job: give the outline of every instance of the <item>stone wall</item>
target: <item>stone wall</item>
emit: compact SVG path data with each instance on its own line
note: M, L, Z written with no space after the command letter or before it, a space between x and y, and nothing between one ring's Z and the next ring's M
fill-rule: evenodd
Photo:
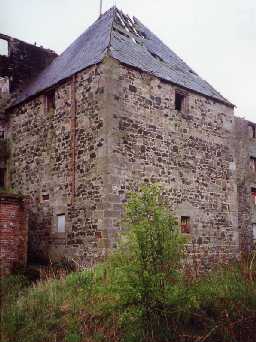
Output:
M80 257L86 262L97 258L98 249L97 244L101 235L98 231L100 217L96 213L96 208L99 204L102 196L104 159L106 154L103 150L104 134L102 111L104 96L104 90L103 65L91 67L55 88L55 110L47 110L45 94L38 97L13 109L9 114L9 138L11 146L11 155L9 163L10 186L29 197L29 256L31 260L38 259L42 260L57 259L61 257ZM66 220L65 233L56 232L58 214L65 214Z
M106 218L105 224L113 237L118 231L120 226L119 222L122 214L121 206L126 197L128 191L137 189L139 185L144 183L159 182L163 187L165 196L170 208L179 220L184 216L189 216L191 220L191 242L187 247L197 261L203 256L203 264L208 265L214 263L218 260L226 260L238 255L238 237L237 196L236 175L232 137L234 126L233 108L194 93L188 93L187 100L187 110L184 114L175 109L174 101L176 87L144 73L119 64L113 61L109 61L109 67L112 71L108 84L110 104L111 128L112 134L108 142L111 161L111 171L108 177L109 188L108 199L108 211L104 213Z
M256 158L256 135L254 138L250 132L250 127L255 128L256 131L256 125L241 118L235 118L235 125L234 144L236 152L237 176L238 191L239 197L238 196L239 210L239 226L241 250L248 253L253 247L253 224L256 224L256 205L251 192L253 188L256 189L256 170L253 170L250 165L250 157Z
M25 208L23 200L19 197L14 195L1 193L0 196L0 266L0 277L8 274L16 267L20 266L25 267L27 260L27 233L28 235L27 217Z
M158 182L163 186L165 199L180 222L182 216L190 217L191 231L188 250L195 260L207 267L218 261L226 261L239 255L237 184L233 142L234 121L233 108L194 93L187 92L186 101L187 110L182 112L175 110L174 101L176 87L139 71L122 65L110 58L106 58L100 65L90 67L55 88L55 110L49 112L45 106L46 93L15 108L9 115L9 137L11 144L11 158L9 162L10 186L30 197L29 210L29 258L56 259L63 257L79 257L86 265L96 261L110 249L115 247L117 235L120 231L123 204L129 191L138 189L139 184ZM56 232L57 220L59 214L66 214L66 233Z

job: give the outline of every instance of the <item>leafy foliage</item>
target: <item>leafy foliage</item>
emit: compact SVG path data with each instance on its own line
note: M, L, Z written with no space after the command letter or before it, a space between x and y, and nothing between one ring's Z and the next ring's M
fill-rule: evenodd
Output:
M181 257L183 254L185 239L180 234L176 221L167 208L163 204L161 198L161 189L156 185L144 187L137 193L131 193L125 209L125 217L124 224L127 230L126 234L123 234L118 251L109 259L107 272L111 277L110 283L111 287L109 292L117 296L120 309L119 311L121 327L126 330L129 337L129 341L136 341L149 338L153 340L159 335L168 336L168 329L166 317L168 309L167 303L169 297L181 275L179 270Z

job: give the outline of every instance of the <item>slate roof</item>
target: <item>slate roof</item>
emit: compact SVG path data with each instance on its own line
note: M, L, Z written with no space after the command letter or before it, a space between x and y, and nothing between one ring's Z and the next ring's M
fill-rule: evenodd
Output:
M18 97L14 105L18 104L82 70L90 66L101 62L107 54L124 64L135 67L162 79L217 100L231 106L234 106L219 93L208 83L197 75L193 70L160 40L136 18L132 19L114 7L109 10L92 25L59 56L47 67L38 76Z

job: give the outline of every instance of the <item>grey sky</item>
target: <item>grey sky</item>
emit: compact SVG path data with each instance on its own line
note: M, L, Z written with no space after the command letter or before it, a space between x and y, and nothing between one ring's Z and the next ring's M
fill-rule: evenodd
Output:
M114 3L126 13L139 19L194 69L199 75L205 79L233 103L237 105L236 114L256 122L256 0L159 0L155 1L143 0L103 0L103 7L104 11L111 7ZM50 48L60 53L90 25L98 17L100 0L0 0L0 32L10 35L31 43L35 42L39 45Z

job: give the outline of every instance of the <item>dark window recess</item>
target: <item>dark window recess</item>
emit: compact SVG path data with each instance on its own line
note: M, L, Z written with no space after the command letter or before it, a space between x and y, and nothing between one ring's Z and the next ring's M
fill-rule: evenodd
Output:
M256 137L256 127L253 125L251 123L248 127L249 131L249 137L255 139Z
M185 103L186 95L176 91L175 94L175 109L179 111L185 111Z
M256 158L254 157L250 157L250 169L254 172L256 172Z
M5 170L4 168L0 168L0 188L4 188L5 186Z
M182 216L181 219L181 232L185 234L190 234L191 232L191 226L190 217L188 216Z
M255 206L256 204L256 188L251 188L251 197L254 204Z
M5 133L4 130L0 130L0 138L2 141L5 137Z
M55 110L55 91L51 91L46 94L46 100L47 112L51 112Z
M42 195L42 197L44 201L49 200L49 194L46 194Z

